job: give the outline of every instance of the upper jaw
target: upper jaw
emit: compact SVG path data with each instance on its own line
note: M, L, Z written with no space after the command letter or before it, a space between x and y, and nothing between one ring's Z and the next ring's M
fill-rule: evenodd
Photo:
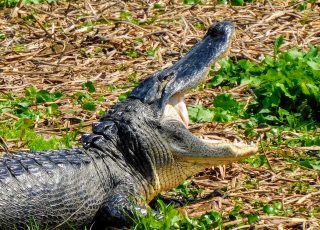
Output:
M166 105L171 103L174 107L178 108L178 113L181 113L181 117L185 124L188 125L188 121L185 111L186 111L181 99L177 95L182 95L187 91L196 86L202 81L203 81L210 69L211 65L228 51L233 33L234 33L234 25L230 22L219 22L210 28L204 38L192 48L190 52L172 66L161 71L155 73L140 83L132 92L128 98L138 99L144 103L150 105L158 118L161 118L165 109ZM179 101L173 101L177 99Z

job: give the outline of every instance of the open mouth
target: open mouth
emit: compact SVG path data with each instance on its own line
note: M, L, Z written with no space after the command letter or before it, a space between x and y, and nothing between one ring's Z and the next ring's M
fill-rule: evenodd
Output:
M163 120L167 120L171 119L178 120L185 125L186 128L188 128L189 124L189 117L185 101L184 94L180 93L178 93L171 97L165 107L163 116Z

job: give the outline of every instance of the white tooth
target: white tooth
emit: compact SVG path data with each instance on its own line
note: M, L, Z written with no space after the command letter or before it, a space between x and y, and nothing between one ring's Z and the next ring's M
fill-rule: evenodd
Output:
M235 138L233 142L236 144L238 143L238 140Z
M169 99L169 104L170 104L175 108L179 115L183 123L184 123L187 128L189 124L189 118L187 108L184 99L184 95L178 93Z
M177 105L179 109L180 115L182 119L186 125L187 128L189 124L189 118L187 109L186 104L184 98L184 97L182 94L181 97L180 95L178 99L178 103Z

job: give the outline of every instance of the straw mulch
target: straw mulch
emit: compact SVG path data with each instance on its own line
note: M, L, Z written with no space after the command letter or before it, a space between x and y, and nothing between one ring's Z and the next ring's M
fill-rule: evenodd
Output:
M307 48L309 44L316 45L320 43L320 2L304 11L298 11L295 5L290 5L288 1L259 1L254 4L241 7L221 6L208 1L205 5L187 6L178 1L161 1L162 9L154 9L154 1L103 1L98 0L26 6L21 1L15 9L0 9L0 31L7 37L0 44L0 91L5 94L10 91L19 96L23 96L26 88L33 85L40 89L46 89L52 92L59 89L66 96L59 101L61 116L48 119L41 119L36 122L37 131L44 135L59 134L64 129L77 127L80 121L84 122L84 131L88 131L91 123L99 118L98 111L106 109L117 101L118 96L132 87L136 81L144 78L155 71L168 66L175 62L189 50L191 46L201 39L210 25L216 21L225 20L235 21L237 31L229 56L237 59L242 58L259 61L267 54L272 55L275 38L283 34L285 42L281 49L293 47ZM260 211L260 220L254 227L266 229L320 229L320 212L311 218L308 212L320 206L319 181L319 171L294 167L289 170L281 157L274 158L273 154L279 154L284 151L288 154L293 154L301 149L278 149L266 153L273 169L253 168L247 165L236 164L226 167L221 166L201 174L194 181L205 190L201 200L185 209L193 217L213 209L226 214L238 203L242 204L243 213L253 213L257 211L252 200L266 203L274 201L281 201L284 208L293 210L291 214L276 217L265 215ZM73 104L71 97L74 92L83 90L81 85L89 80L93 81L97 89L93 96L104 96L106 100L98 105L97 112L90 112L82 110L80 105ZM195 126L192 130L199 135L209 136L213 134L233 139L238 137L231 124L208 124L203 126ZM201 93L190 93L189 102L207 104L218 90L207 89ZM290 189L294 183L305 183L315 189L302 195ZM1 121L18 119L13 114L2 114ZM219 196L209 196L219 188L226 188L227 192ZM259 181L253 188L243 186L248 180ZM6 143L12 151L17 150L17 142ZM226 226L242 223L243 219L226 222ZM154 57L146 55L149 48L156 50Z

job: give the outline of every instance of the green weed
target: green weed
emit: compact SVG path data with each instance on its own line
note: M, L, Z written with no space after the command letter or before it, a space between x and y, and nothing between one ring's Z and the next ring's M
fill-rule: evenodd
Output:
M147 56L152 57L156 56L155 55L159 50L159 48L154 48L156 49L151 48L147 48L146 51Z
M11 123L9 122L0 124L0 136L6 140L21 141L25 143L27 147L31 150L40 151L50 149L57 149L67 147L64 142L64 140L56 136L52 136L49 138L45 138L35 132L31 126L30 128L30 121L22 119L15 123Z
M281 42L279 39L275 47L275 58L273 59L267 55L261 63L255 63L245 59L235 62L228 60L224 60L220 63L222 67L218 72L211 82L211 86L232 87L236 85L247 84L253 91L257 99L251 103L247 111L247 116L254 117L259 123L263 123L275 125L287 125L292 128L299 128L299 126L304 126L306 122L319 121L320 101L320 91L318 86L320 83L320 56L316 47L310 47L309 52L300 51L295 48L277 55L279 45Z
M166 205L162 200L157 200L158 208L158 215L155 215L149 210L147 215L145 216L138 212L136 213L136 217L134 220L134 225L130 228L135 230L162 229L204 229L217 228L215 227L221 228L223 222L222 215L218 212L212 211L208 213L197 218L189 218L186 216L184 216L180 213L171 205Z
M122 10L120 13L120 18L121 20L130 22L134 24L138 24L137 25L139 24L139 20L133 17L132 13L128 11Z
M309 193L317 191L317 189L313 186L312 186L308 183L300 181L298 182L293 182L290 187L290 192L293 193L300 194L304 194L304 195Z
M244 104L238 102L229 94L220 94L214 98L213 103L213 107L205 108L203 106L199 106L189 107L188 109L190 120L193 122L209 122L213 121L222 122L229 122L235 120L244 116Z
M221 4L225 5L230 4L233 6L243 6L248 3L253 3L256 1L254 0L218 0L218 4Z
M203 4L206 2L203 0L183 0L183 3L187 5L194 5L199 4Z
M124 52L125 55L131 58L137 58L139 55L137 51L133 48L131 49L130 49Z
M2 41L6 39L6 35L4 33L0 33L0 41Z
M173 191L176 195L180 196L185 199L196 198L194 197L198 196L202 191L203 190L195 186L194 185L191 180L185 180L184 183L176 187Z
M20 1L18 0L0 0L0 8L5 7L12 7L16 6L16 4ZM29 5L33 4L37 4L46 3L51 4L57 1L55 0L24 0L24 4Z

